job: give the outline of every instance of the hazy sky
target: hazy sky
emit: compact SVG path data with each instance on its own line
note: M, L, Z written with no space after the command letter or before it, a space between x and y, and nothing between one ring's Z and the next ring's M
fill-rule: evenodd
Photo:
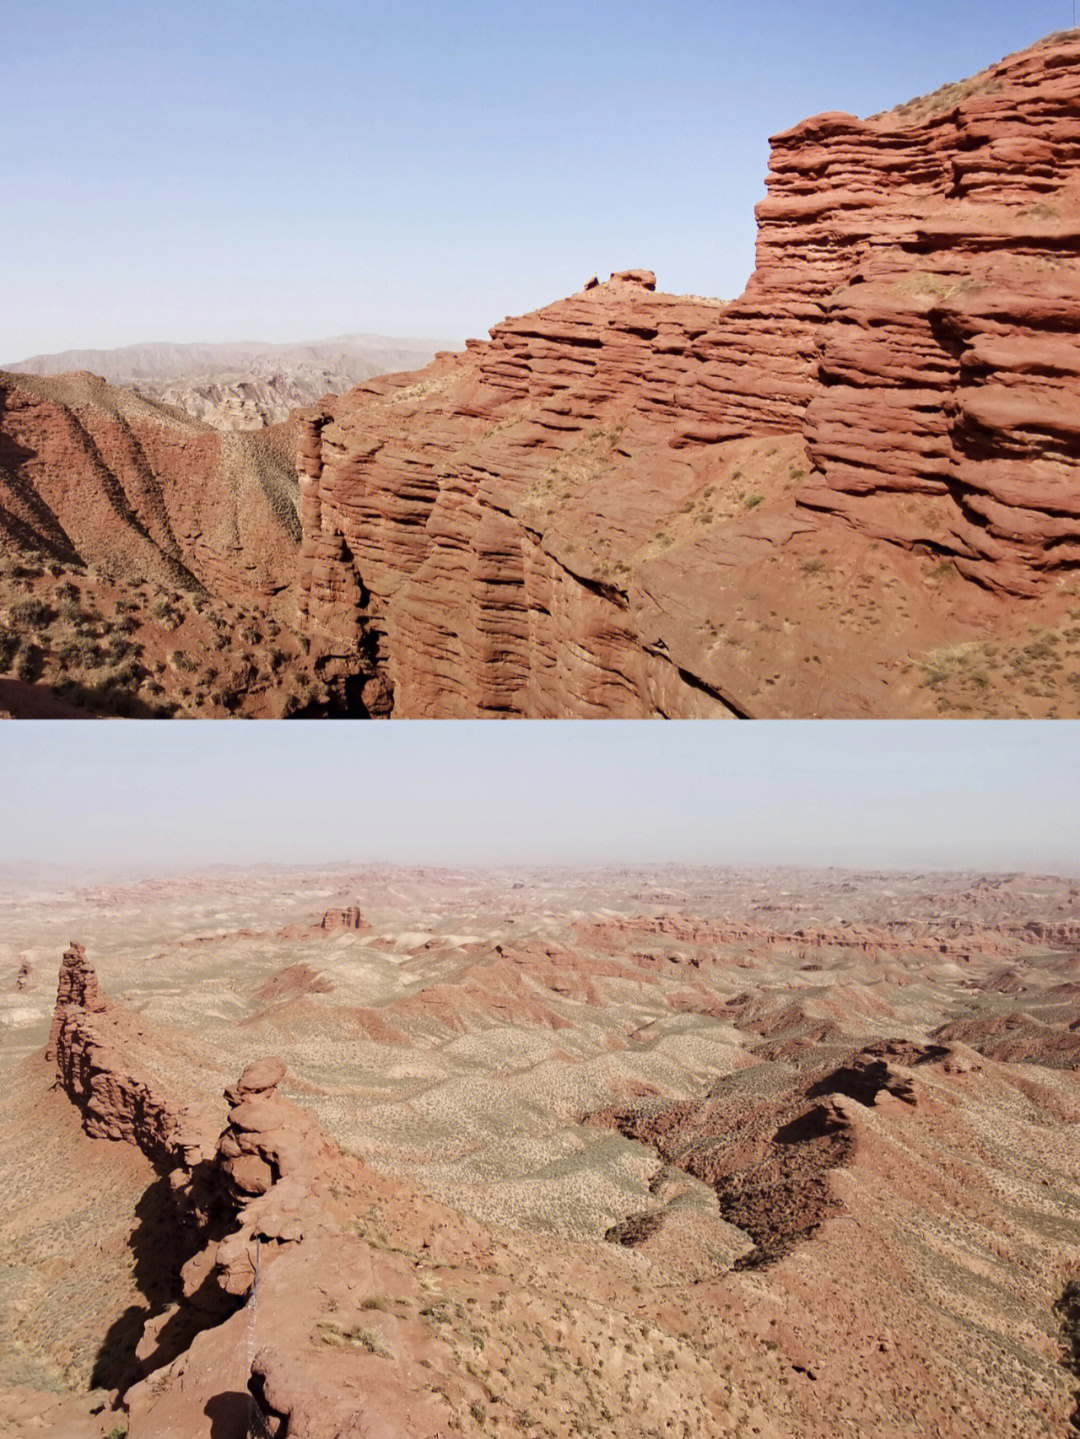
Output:
M763 195L768 135L826 108L868 114L966 76L1072 21L1072 0L539 0L232 0L227 4L198 0L40 0L6 7L0 39L0 273L4 274L0 362L72 347L109 347L146 340L309 339L357 331L460 339L580 288L589 276L631 266L654 267L665 290L731 297L740 291L753 264L753 204Z
M172 724L71 722L3 725L0 750L0 866L32 861L150 873L208 864L359 862L473 864L689 862L730 864L775 862L848 867L1034 869L1080 874L1080 723L612 723Z

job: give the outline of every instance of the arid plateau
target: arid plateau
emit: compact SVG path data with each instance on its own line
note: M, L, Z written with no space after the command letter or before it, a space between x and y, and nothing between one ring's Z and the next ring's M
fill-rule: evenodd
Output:
M687 868L470 871L368 867L322 870L221 870L134 884L6 887L0 948L0 1312L0 1432L16 1436L345 1439L467 1435L769 1436L773 1439L1063 1437L1076 1422L1080 1368L1080 881L1045 876Z

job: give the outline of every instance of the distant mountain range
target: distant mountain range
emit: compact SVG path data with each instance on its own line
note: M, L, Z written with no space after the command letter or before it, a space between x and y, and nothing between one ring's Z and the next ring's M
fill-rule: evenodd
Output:
M165 404L176 406L192 416L219 429L253 430L285 420L292 409L312 403L325 394L340 394L374 375L423 368L440 349L452 348L452 343L429 339L406 339L363 334L278 345L259 342L227 342L207 344L146 343L112 350L72 350L50 355L39 355L2 367L11 372L47 376L85 370Z

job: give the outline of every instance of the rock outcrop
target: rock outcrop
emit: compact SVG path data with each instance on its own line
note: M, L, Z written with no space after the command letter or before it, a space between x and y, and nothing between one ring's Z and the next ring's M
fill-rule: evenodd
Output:
M767 198L758 208L757 268L744 295L730 304L658 294L651 273L632 270L494 330L419 374L379 380L306 412L300 444L301 614L328 674L353 677L371 711L406 716L921 714L919 693L897 683L912 652L995 632L1020 596L1045 599L1080 556L1080 347L1075 338L1080 310L1080 35L1054 37L961 85L870 120L822 114L774 138ZM968 581L937 604L912 554L931 557Z
M84 947L73 940L63 954L58 979L57 998L46 1051L46 1060L51 1063L57 1060L60 1040L68 1021L78 1022L80 1014L102 1013L109 1005L101 992L96 973L88 961Z
M325 933L329 934L343 932L362 932L372 929L357 903L341 909L330 909L325 912L318 928Z
M213 1149L206 1115L192 1112L156 1091L152 1083L137 1072L137 1058L125 1053L130 1032L127 1015L117 1014L103 993L82 945L73 942L64 953L59 976L58 996L45 1057L56 1065L57 1083L82 1113L84 1129L92 1136L131 1142L165 1173L178 1167L190 1170Z

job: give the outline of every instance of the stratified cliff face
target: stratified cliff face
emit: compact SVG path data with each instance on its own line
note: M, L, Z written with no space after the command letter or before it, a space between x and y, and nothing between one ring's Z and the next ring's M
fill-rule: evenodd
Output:
M897 682L904 659L947 641L993 638L1021 596L1044 602L1080 555L1080 37L1070 33L1007 60L975 79L866 122L840 113L819 116L774 139L768 198L760 205L757 268L743 297L730 304L657 294L649 272L630 271L492 332L419 374L378 380L306 413L299 458L303 544L299 609L329 674L357 675L368 708L403 716L528 715L921 714L919 693ZM912 551L965 577L942 605Z

